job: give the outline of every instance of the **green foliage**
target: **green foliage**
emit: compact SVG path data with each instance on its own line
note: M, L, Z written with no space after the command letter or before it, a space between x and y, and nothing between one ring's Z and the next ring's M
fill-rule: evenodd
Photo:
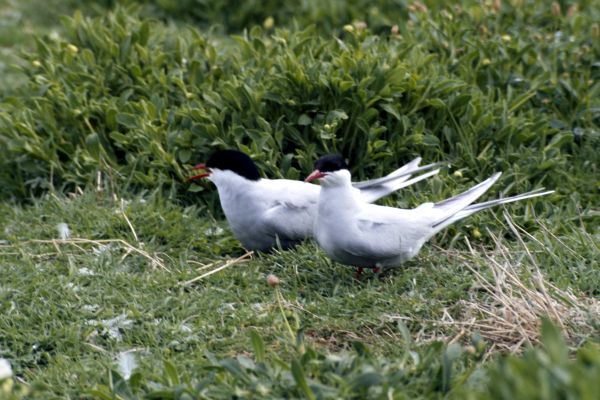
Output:
M156 174L156 169L151 167L152 162L171 163L171 169L179 170L172 155L161 148L169 134L164 131L167 115L162 106L164 102L181 103L176 73L170 76L168 82L161 68L173 68L177 57L174 43L172 51L156 52L151 44L145 48L149 38L150 23L135 22L130 28L134 32L128 32L125 27L127 17L122 13L118 16L112 16L110 25L102 28L100 20L94 23L84 22L80 14L64 23L69 35L80 37L75 44L65 41L37 40L38 54L31 60L31 89L36 91L30 99L8 98L8 110L0 116L4 124L12 131L10 136L4 138L9 151L16 156L8 163L15 181L50 175L50 181L55 175L58 183L85 183L97 171L113 171L110 166L129 163L132 167L123 171L114 171L118 176L114 178L120 183L132 180L150 185ZM142 77L142 69L148 61L148 52L154 52L156 62ZM48 182L42 178L29 184L35 187ZM163 164L161 176L170 174ZM146 173L136 171L141 167ZM119 131L125 129L126 136Z
M405 348L406 353L399 358L375 357L365 345L359 342L353 342L353 351L334 354L310 347L294 351L289 362L272 353L263 361L257 356L239 355L235 357L219 359L210 353L205 353L205 358L192 374L177 371L171 362L165 362L163 373L153 377L139 375L127 380L122 378L116 370L109 371L107 384L98 385L90 394L100 398L111 399L115 394L131 399L142 394L148 398L164 398L177 399L206 397L211 398L286 398L331 399L342 398L355 399L386 398L390 396L402 396L420 398L441 398L463 384L474 369L468 366L477 364L477 355L470 355L459 345L444 346L440 342L425 346L418 351L411 350L410 342Z
M59 16L66 14L72 14L74 9L80 9L87 14L96 15L106 11L106 8L112 4L111 0L82 1L78 0L45 0L42 8L38 0L0 0L0 54L0 100L25 83L23 75L19 73L15 66L21 66L24 60L19 58L18 54L23 51L28 52L34 49L34 36L45 34L53 35L60 31Z
M466 390L463 398L524 399L596 399L600 390L600 347L596 344L588 344L578 349L574 357L570 356L559 329L548 321L544 321L542 328L542 347L528 350L523 356L512 356L502 357L490 366L487 372L488 376L487 385L479 389L476 396Z
M159 193L115 199L111 194L90 191L78 196L45 195L26 206L0 203L0 303L0 357L10 360L15 376L26 382L32 393L26 398L78 398L87 393L92 397L108 396L161 398L184 397L187 392L199 397L260 396L261 391L294 397L307 393L302 377L314 395L382 397L391 389L395 396L442 398L475 390L486 391L485 370L479 362L490 345L475 335L470 343L447 345L417 339L421 337L456 337L464 325L437 324L444 317L464 322L464 299L496 304L477 284L465 263L486 275L488 256L496 263L503 261L488 250L471 259L467 252L445 251L428 246L417 260L379 279L370 273L361 284L353 281L354 270L330 262L311 242L300 246L296 250L256 256L242 264L233 265L193 284L184 284L206 272L219 267L242 251L224 223L213 221L201 206L183 207ZM572 225L568 236L557 238L551 233L536 232L537 241L528 241L528 250L554 284L597 299L600 290L600 253L597 238ZM506 240L506 252L514 255L523 274L535 268L532 260L515 240ZM283 311L293 331L302 333L292 342L273 289L265 282L268 273L279 276ZM118 355L131 350L139 363L127 380L117 366ZM68 223L73 238L88 238L91 243L66 243L56 240L58 223ZM95 241L118 238L164 261L164 269L118 242L104 243ZM591 335L582 327L574 326L574 336L583 340ZM473 239L474 252L483 252ZM505 230L499 221L494 232ZM590 313L590 321L597 320L597 314Z
M504 180L521 191L539 183L577 193L586 208L598 184L591 178L598 161L598 85L591 84L598 69L594 65L600 54L598 43L589 40L586 14L579 14L571 20L542 21L525 32L503 31L496 15L475 6L465 10L447 11L438 15L411 12L399 35L373 35L368 29L342 33L339 38L319 37L313 28L264 32L258 27L240 36L225 38L203 33L191 28L176 30L157 21L139 20L132 10L120 9L102 18L64 18L64 38L37 38L37 50L28 55L25 70L30 84L20 94L5 99L0 114L0 139L5 155L2 160L3 195L23 197L40 188L84 185L95 182L99 171L115 186L173 188L182 194L189 186L182 182L187 164L206 158L216 147L238 147L252 154L267 175L299 178L309 170L316 154L338 151L349 157L358 177L377 175L418 154L430 161L448 159L458 168L468 170L471 178L487 175L496 170L505 170ZM499 16L516 23L523 17L516 7ZM550 41L535 41L549 34L547 25L565 30Z
M339 33L344 25L357 21L365 21L378 30L389 27L407 15L407 2L400 0L386 0L382 1L354 0L349 1L339 0L320 1L316 0L293 1L273 0L264 1L254 0L239 2L232 0L219 1L215 0L147 0L139 2L145 5L144 12L157 16L189 21L201 26L209 26L216 25L220 30L231 33L240 32L245 29L257 25L269 26L268 18L272 18L275 26L305 26L316 23L319 32L326 34Z
M470 399L513 399L517 398L538 399L595 399L599 390L600 364L600 347L592 345L582 347L572 359L558 329L546 320L542 329L542 347L529 349L523 356L502 356L488 365L479 365L478 356L455 344L447 346L437 343L421 347L419 352L409 351L401 358L373 357L368 349L360 342L354 342L354 351L333 355L311 348L295 354L289 363L273 355L264 361L241 355L220 360L210 353L197 373L198 377L178 372L171 363L165 362L163 375L158 377L136 376L127 381L114 370L109 372L108 385L100 385L90 393L107 400L119 395L129 398L142 393L149 398L226 398L237 397L248 398L263 397L320 399L441 398Z

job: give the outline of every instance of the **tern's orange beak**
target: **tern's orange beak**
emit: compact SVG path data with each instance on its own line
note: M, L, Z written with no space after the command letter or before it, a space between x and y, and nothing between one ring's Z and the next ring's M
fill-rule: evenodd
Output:
M187 179L188 182L204 178L210 176L210 169L208 169L204 163L202 163L195 165L192 170L204 170L205 172L192 176L188 178Z
M305 180L305 182L310 182L314 180L319 179L327 175L327 174L322 172L318 170L314 170Z

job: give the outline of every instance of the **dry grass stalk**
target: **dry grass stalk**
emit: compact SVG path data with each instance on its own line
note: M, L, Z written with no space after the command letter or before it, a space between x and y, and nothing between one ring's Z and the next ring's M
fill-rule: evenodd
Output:
M120 246L126 250L122 260L132 253L137 254L147 259L153 268L158 267L166 271L170 271L165 265L162 259L155 255L150 254L141 248L134 246L122 239L104 239L94 240L82 238L71 238L69 239L49 239L45 240L39 239L33 239L2 246L5 247L15 248L30 244L52 244L56 250L56 253L44 253L44 255L59 255L63 254L60 247L62 245L70 245L85 253L92 251L86 249L81 245L92 245L101 246L109 244L115 244ZM41 255L30 254L35 257Z
M495 250L491 252L481 249L475 250L469 241L465 238L470 254L438 249L448 253L449 257L458 257L474 275L476 282L476 291L469 300L462 300L459 304L464 311L457 317L453 317L446 309L439 320L416 320L412 318L395 314L386 315L386 319L408 321L420 324L424 327L414 335L414 341L422 343L438 340L442 340L450 343L469 337L477 331L489 344L488 355L495 351L508 352L521 352L524 346L539 343L541 319L545 317L549 318L561 328L568 342L574 345L594 331L589 315L600 315L600 299L577 296L570 291L560 289L551 283L545 280L534 255L525 244L520 232L525 234L548 252L544 245L515 224L507 213L504 216L510 228L524 249L524 255L529 261L530 269L526 270L521 264L523 253L512 252L503 244L499 238L488 231L496 246ZM491 278L485 275L477 265L486 265L491 274ZM481 290L486 292L485 297L478 294ZM452 333L451 328L457 329L459 333Z
M203 270L208 269L219 263L221 261L217 261L211 262L207 264L201 263L197 261L191 260L186 261L191 264L196 264L201 266L195 269L198 271L198 272Z
M190 280L181 283L181 285L188 285L195 282L203 279L213 274L231 266L242 263L247 261L247 259L251 257L254 253L253 251L248 251L243 255L235 259L228 260L226 263L212 270ZM211 266L215 264L214 263L208 265L199 269L203 269Z
M485 277L468 262L464 264L473 272L480 287L488 293L489 297L483 301L479 300L462 301L465 311L462 316L463 320L453 322L472 331L477 331L497 348L504 351L517 352L521 350L524 344L533 344L538 342L539 338L541 319L545 317L549 318L562 329L563 333L569 341L573 342L593 329L588 319L588 315L600 312L600 300L578 297L569 291L562 290L546 281L535 258L526 245L519 231L524 231L517 227L509 216L505 214L505 219L529 258L532 271L523 271L516 256L510 253L497 237L490 232L496 246L496 251L490 254L484 251L483 255L474 251L470 243L466 240L472 256L488 266L492 275L491 280ZM544 245L536 240L539 245Z
M122 214L130 229L136 241L140 246L140 248L142 244L140 242L137 234L132 224L124 211L122 211Z

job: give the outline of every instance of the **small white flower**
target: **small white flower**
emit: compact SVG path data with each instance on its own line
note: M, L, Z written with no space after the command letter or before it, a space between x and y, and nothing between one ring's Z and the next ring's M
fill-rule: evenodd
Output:
M99 309L99 305L97 304L86 304L82 306L82 308L84 311L93 312L97 311Z
M112 338L118 341L122 340L123 337L120 330L128 327L132 325L133 321L127 318L127 314L120 314L119 316L109 319L103 320L101 321L102 325L106 328L108 335Z
M59 239L64 240L69 239L70 237L70 231L68 225L65 223L60 223L58 224L57 224L56 228L58 232Z
M223 314L224 313L228 311L235 311L234 303L222 303L218 308L218 312Z
M77 292L81 290L81 287L72 282L68 282L66 283L65 283L64 287L70 289L75 292Z
M132 372L138 367L137 361L132 351L120 352L117 358L119 372L120 372L124 379L128 380L131 376Z
M10 362L4 358L0 358L0 381L11 378L13 374Z
M106 244L108 245L100 245L96 247L93 247L92 251L96 256L100 256L109 251L111 247L110 244Z
M216 226L218 227L210 227L206 229L205 228L204 234L207 236L219 236L223 234L224 232L224 230L220 227Z
M125 328L130 326L133 322L132 320L128 319L126 314L121 314L116 317L108 319L100 320L91 319L86 322L87 325L101 325L105 328L110 337L116 338L120 337L120 333L118 331L119 328Z
M78 274L84 276L92 276L96 274L91 270L85 267L83 267L78 270Z

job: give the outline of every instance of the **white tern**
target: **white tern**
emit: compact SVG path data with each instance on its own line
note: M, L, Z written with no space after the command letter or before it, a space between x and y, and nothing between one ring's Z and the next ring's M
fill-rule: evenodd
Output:
M284 249L290 248L302 240L313 237L313 230L321 186L298 181L283 179L269 179L261 178L257 167L249 156L237 150L221 150L214 153L205 164L198 164L193 169L205 171L187 179L192 180L207 178L217 186L221 205L229 225L236 237L247 250L267 251L280 246ZM375 180L353 183L348 182L350 195L362 202L372 202L395 191L438 173L440 169L433 169L440 164L434 164L418 167L421 158L417 158L388 175ZM426 170L430 171L409 180L409 175Z
M498 173L461 194L437 203L426 202L413 209L403 209L370 204L354 195L349 168L342 157L338 155L330 155L319 158L315 164L315 170L307 177L305 181L319 180L321 184L314 232L314 236L319 245L330 258L343 264L359 267L358 275L364 266L377 270L381 267L394 267L415 256L426 242L435 234L449 225L478 211L498 205L549 194L554 192L541 189L510 197L498 199L476 204L471 204L490 188L502 174Z

